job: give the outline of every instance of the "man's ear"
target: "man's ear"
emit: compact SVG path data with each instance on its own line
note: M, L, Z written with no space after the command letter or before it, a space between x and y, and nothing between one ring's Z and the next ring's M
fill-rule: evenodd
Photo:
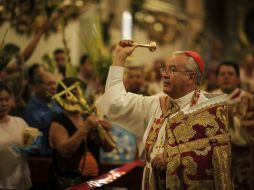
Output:
M190 73L189 78L193 81L195 82L196 80L196 74L194 73Z

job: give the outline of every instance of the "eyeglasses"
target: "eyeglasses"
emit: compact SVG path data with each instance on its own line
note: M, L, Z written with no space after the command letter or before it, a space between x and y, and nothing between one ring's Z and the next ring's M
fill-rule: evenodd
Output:
M160 73L164 75L172 74L177 73L196 73L194 71L190 71L184 70L186 71L181 71L177 70L175 66L172 65L168 67L165 66L160 68Z

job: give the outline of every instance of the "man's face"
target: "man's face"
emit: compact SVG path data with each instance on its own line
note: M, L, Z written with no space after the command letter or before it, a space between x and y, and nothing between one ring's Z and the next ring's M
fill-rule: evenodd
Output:
M234 67L226 65L222 65L219 70L217 78L217 82L219 87L223 92L228 93L232 92L237 86L239 84L240 80L234 68Z
M57 91L56 92L57 88L57 84L53 76L51 75L46 76L48 77L44 77L44 80L43 87L45 90L46 91L50 93L51 94L55 94Z
M48 92L51 96L52 95L56 94L57 90L57 85L56 81L53 76L49 73L43 73L43 82L41 84L37 84L35 87L36 91L37 94L43 97L49 101L50 101L50 97L48 96Z
M80 71L85 78L89 78L93 76L93 69L91 61L88 59L89 60L85 60L87 61L81 65L80 66Z
M56 63L60 66L64 66L65 64L65 58L64 53L60 52L55 54L55 59Z
M140 91L144 83L144 74L142 70L140 69L129 69L128 72L127 79L128 91L135 93L141 92Z
M175 55L166 59L166 64L162 67L167 71L162 73L163 89L164 93L168 94L170 97L175 98L179 98L185 95L189 92L189 88L188 84L190 84L190 82L196 82L190 80L194 80L190 77L193 72L188 72L186 68L187 58L187 56L183 55Z

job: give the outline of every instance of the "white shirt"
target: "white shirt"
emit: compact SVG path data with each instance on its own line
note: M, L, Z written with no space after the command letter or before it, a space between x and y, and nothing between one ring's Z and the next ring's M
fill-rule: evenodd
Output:
M16 145L20 145L22 141L23 133L24 128L28 126L22 118L10 116L10 120L6 123L0 123L0 180L0 189L8 189L23 190L27 189L31 187L31 183L30 174L27 162L24 158L14 152L12 146Z

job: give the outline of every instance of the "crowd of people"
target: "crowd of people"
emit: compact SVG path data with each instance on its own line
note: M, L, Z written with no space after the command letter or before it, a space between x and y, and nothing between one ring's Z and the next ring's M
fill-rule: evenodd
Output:
M49 172L48 189L64 189L72 185L78 184L100 175L100 166L102 162L124 163L139 159L146 161L142 184L143 190L166 189L254 189L254 156L253 152L254 134L254 80L253 76L254 62L254 56L249 54L244 58L242 64L232 61L218 61L218 65L211 67L203 60L201 55L193 51L176 51L170 56L157 59L149 65L126 64L126 60L137 48L131 41L123 40L116 47L115 56L110 67L106 84L101 84L95 71L89 55L82 55L77 70L77 76L65 77L66 72L65 63L65 53L61 48L53 52L59 75L52 73L41 64L37 63L27 66L23 60L9 64L0 71L0 144L1 164L0 175L0 189L28 189L32 187L27 160L29 155L33 155L51 158L52 162ZM20 147L23 129L30 126L36 128L41 132L40 140L27 149ZM118 146L118 151L105 138L100 138L98 126L102 126L106 133L113 138Z

